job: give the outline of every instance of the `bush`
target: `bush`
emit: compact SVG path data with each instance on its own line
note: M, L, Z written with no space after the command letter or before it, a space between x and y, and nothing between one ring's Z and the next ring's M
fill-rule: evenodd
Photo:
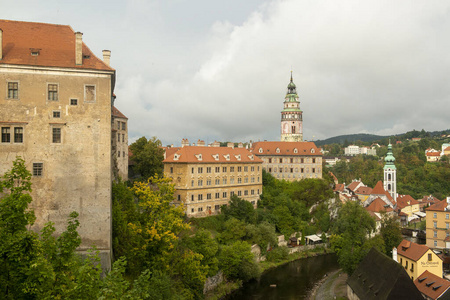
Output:
M246 281L253 278L259 277L261 272L259 267L254 256L251 252L251 246L246 242L241 241L237 241L230 245L223 246L219 255L219 267L223 272L225 276L229 279L240 279Z
M281 246L283 247L278 247L273 249L269 252L267 253L266 258L268 261L275 262L279 262L287 259L289 254L289 248L285 246Z

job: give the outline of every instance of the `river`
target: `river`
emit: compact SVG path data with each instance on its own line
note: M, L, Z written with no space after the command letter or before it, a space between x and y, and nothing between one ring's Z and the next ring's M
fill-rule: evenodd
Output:
M284 299L288 300L299 299L306 299L309 292L313 287L316 282L323 278L324 275L338 269L339 268L335 254L329 254L297 260L267 271L257 280L252 280L248 282L244 283L243 287L223 299L232 300L250 299L254 300L261 299L267 300L276 299ZM276 287L271 287L271 285L276 285Z

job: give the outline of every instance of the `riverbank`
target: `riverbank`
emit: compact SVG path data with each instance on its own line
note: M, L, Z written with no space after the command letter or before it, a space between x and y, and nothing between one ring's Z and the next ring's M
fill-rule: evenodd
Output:
M317 248L304 251L300 252L296 252L291 254L285 259L281 261L271 262L267 261L263 261L259 263L261 270L261 276L268 271L294 261L316 256L330 254L334 252L329 249L322 247L317 247ZM218 285L217 288L210 292L205 295L205 300L218 300L232 293L236 290L242 287L243 283L242 281L227 281L229 282L224 282Z
M343 273L341 269L328 274L318 282L316 284L308 297L308 300L325 300L344 299L348 299L347 294L346 286L346 282L348 277L347 274Z

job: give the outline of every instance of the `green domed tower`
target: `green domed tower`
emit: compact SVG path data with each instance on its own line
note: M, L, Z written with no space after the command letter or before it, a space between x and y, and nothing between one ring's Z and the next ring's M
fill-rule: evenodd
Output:
M292 72L291 70L291 75L290 82L287 87L287 91L284 103L284 108L281 113L281 141L289 141L296 142L303 141L302 122L302 111L300 110L300 106L299 97L296 90L296 86L293 81Z
M396 202L397 193L396 190L396 174L395 157L393 156L392 147L391 143L389 142L387 155L386 155L385 159L384 174L384 189L391 195L395 202Z

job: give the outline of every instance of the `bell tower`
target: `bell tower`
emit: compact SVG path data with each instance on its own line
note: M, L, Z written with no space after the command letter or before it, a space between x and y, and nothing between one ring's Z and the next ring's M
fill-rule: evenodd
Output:
M395 157L393 156L392 147L391 143L389 142L387 155L386 155L385 159L384 174L384 188L391 196L394 200L396 202L397 191L396 190L396 167L394 163L395 161Z
M290 82L287 87L287 91L284 103L284 108L281 113L281 141L298 142L303 140L302 115L302 111L300 110L300 106L299 97L296 90L296 86L293 82L292 72L291 70L291 75Z

